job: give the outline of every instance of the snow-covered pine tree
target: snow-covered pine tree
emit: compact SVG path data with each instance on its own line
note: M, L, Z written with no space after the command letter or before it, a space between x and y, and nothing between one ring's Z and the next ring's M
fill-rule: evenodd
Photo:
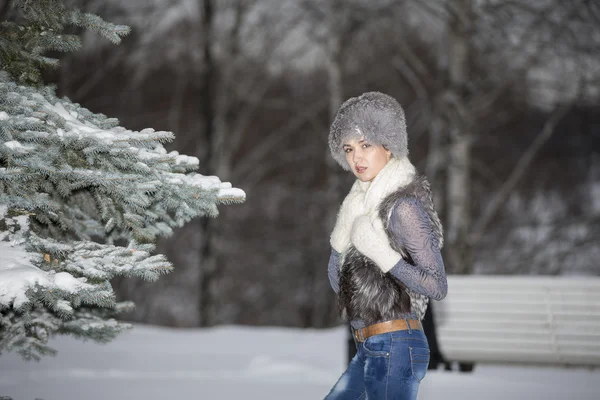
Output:
M172 234L172 229L197 216L217 217L217 204L242 203L246 193L213 176L204 176L195 172L199 159L164 150L163 143L173 140L173 133L148 129L137 132L120 127L116 119L92 112L66 98L57 98L53 87L42 86L40 68L58 63L44 55L47 50L73 50L80 46L79 37L62 33L67 25L93 29L117 43L129 28L108 23L96 16L82 13L57 0L14 0L11 7L20 11L18 22L2 22L0 41L0 352L15 351L27 359L39 359L42 355L55 353L47 344L48 337L57 334L71 334L83 339L109 341L130 325L115 320L114 316L132 303L117 303L109 280L116 276L136 276L152 280L173 268L163 255L153 253L155 239Z

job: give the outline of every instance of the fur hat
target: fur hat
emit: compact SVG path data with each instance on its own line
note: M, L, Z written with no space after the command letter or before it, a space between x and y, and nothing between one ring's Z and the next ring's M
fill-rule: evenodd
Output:
M373 145L384 145L396 157L400 158L408 156L406 123L403 109L393 97L379 92L368 92L356 97L351 98L344 102L338 111L331 126L329 136L329 148L334 159L346 170L351 170L346 161L343 145L348 139L358 139L363 137Z

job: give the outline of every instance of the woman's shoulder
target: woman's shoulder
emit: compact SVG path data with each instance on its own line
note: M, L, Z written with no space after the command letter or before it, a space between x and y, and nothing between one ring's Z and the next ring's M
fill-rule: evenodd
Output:
M405 197L411 198L415 198L422 201L430 197L431 195L431 186L425 175L416 175L412 181L407 185L400 189L398 192Z
M413 194L407 194L396 199L390 211L389 216L398 220L398 221L419 219L428 220L429 218L425 205L422 199Z
M415 207L427 207L427 204L432 201L430 185L427 179L424 175L417 175L410 183L399 188L388 195L381 204L385 208L397 208L399 205L404 204L408 206L412 205Z
M434 203L429 183L424 175L414 178L413 182L402 190L397 192L392 205L387 216L395 221L392 225L408 227L408 226L421 227L424 229L433 231L440 248L443 244L443 227L435 209Z

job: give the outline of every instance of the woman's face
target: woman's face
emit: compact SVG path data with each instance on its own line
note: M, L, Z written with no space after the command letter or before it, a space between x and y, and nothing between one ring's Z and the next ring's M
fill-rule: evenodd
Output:
M342 146L346 155L346 161L357 178L364 182L373 180L381 170L387 163L391 157L391 152L380 145L372 145L364 139L355 139L349 140Z

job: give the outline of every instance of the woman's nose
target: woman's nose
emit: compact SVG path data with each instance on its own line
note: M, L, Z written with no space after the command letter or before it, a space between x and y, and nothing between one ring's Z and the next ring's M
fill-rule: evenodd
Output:
M353 153L353 162L356 163L361 160L362 160L362 152L361 154L360 150L355 150Z

